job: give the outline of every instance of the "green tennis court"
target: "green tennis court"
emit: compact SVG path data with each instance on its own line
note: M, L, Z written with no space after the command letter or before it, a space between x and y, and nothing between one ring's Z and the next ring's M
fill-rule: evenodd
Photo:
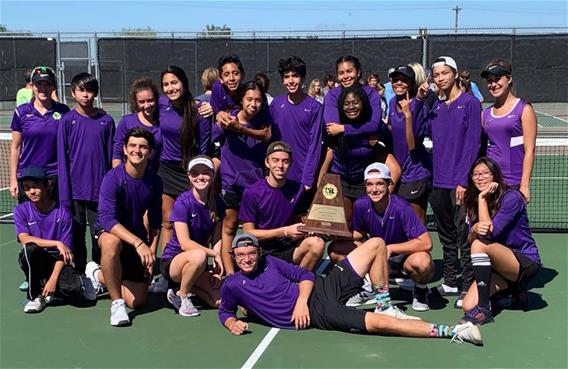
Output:
M0 225L0 368L181 368L185 367L206 368L296 368L300 367L367 368L566 368L568 364L566 355L568 318L567 307L567 234L535 234L545 264L533 284L530 299L531 312L504 310L496 319L496 323L481 327L486 346L480 348L469 344L451 345L448 340L386 337L311 330L299 332L272 329L251 323L252 334L234 338L218 323L216 310L202 310L202 316L195 318L182 318L171 309L163 296L152 296L146 308L132 313L133 326L128 328L112 328L109 323L109 299L101 299L92 307L50 306L39 315L23 314L24 294L16 288L24 278L16 262L19 245L14 239L13 225ZM437 322L456 322L462 314L452 307L453 299L432 299L432 310L419 314L424 319ZM441 265L437 235L433 234L436 265ZM439 283L438 273L431 285ZM402 296L395 288L393 297Z

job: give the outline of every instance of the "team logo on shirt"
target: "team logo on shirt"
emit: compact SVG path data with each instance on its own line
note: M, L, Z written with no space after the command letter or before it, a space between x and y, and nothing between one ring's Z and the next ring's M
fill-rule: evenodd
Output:
M336 186L332 184L329 183L325 185L322 190L323 195L326 199L330 200L334 199L337 195L338 194L338 190Z
M465 108L465 106L457 106L457 109L461 109Z
M53 115L53 119L58 120L60 120L62 116L61 115L59 112L55 112Z
M76 123L76 121L74 118L71 123L73 125L77 124Z
M26 118L27 116L28 118L33 116L35 114L31 113L26 114Z

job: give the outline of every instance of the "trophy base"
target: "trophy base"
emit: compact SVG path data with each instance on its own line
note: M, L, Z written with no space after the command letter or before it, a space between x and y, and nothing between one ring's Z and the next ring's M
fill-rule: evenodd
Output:
M297 229L305 233L312 233L323 237L336 239L351 240L354 238L351 232L339 230L327 229L318 228L314 227L310 227L304 226Z

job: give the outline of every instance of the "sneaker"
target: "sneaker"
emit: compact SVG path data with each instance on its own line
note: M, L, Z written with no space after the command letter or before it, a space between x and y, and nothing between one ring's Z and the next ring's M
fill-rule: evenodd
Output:
M46 306L46 302L44 298L41 296L39 296L32 300L29 300L24 307L24 312L27 313L38 313L42 311Z
M93 285L93 282L88 278L84 275L80 276L81 282L81 289L82 295L86 300L91 301L95 301L97 297L97 292Z
M23 292L28 291L29 287L29 283L26 281L24 281L20 284L19 289L19 290Z
M45 297L45 303L48 305L55 305L62 304L64 303L64 299L53 295L49 295Z
M365 290L362 290L348 299L345 305L351 307L356 307L360 306L369 305L375 303L376 295L377 294L373 292L369 292Z
M113 326L127 326L131 324L130 319L127 312L125 303L123 299L120 299L112 301L111 306L111 311L110 324Z
M380 310L377 308L375 308L374 313L382 314L390 316L398 319L405 320L422 320L418 317L412 316L405 313L399 308L397 306L391 305L392 306L384 310Z
M166 278L161 275L158 278L153 280L148 289L149 293L156 294L163 294L167 293L168 289L168 282Z
M451 287L444 284L443 284L436 286L436 289L441 296L456 296L460 294L459 289L456 287Z
M178 311L179 315L186 317L192 317L199 316L200 314L199 310L193 305L191 298L191 294L189 294L181 298L181 306Z
M172 289L168 289L166 296L168 301L169 302L173 305L176 310L179 310L181 306L181 298L177 295L176 291Z
M450 343L459 343L468 342L478 346L483 346L483 342L481 334L479 327L470 322L465 323L456 325L453 330L453 336Z
M422 288L414 287L413 293L413 297L412 308L415 311L422 312L427 311L429 310L428 297L429 293L429 289L427 288Z
M481 306L477 305L472 309L465 314L459 322L470 322L476 325L483 325L494 321L493 316L491 310Z
M462 292L457 299L454 304L454 308L459 309L461 309L463 305L463 299L465 298L466 294L465 292Z
M95 294L98 294L100 290L102 290L103 286L99 281L97 277L98 273L102 272L101 271L100 266L96 263L92 261L88 263L87 264L85 270L85 275L90 281L92 286L95 291Z

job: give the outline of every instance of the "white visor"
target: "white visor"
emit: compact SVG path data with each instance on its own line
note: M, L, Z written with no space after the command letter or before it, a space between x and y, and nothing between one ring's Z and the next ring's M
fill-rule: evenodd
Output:
M197 165L201 164L204 165L213 171L214 171L214 165L211 159L203 157L199 157L191 160L188 165L187 172L191 171L191 169Z

